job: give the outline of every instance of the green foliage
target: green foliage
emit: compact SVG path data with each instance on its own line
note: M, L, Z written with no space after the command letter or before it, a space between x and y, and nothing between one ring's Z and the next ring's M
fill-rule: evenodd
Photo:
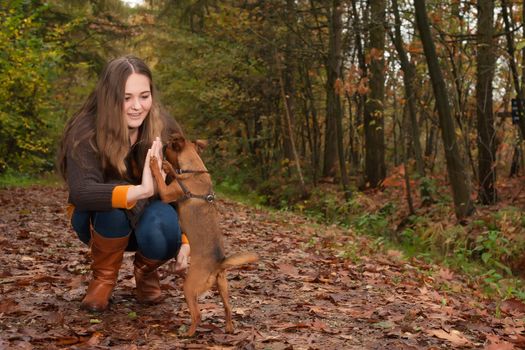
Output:
M27 174L14 172L13 170L9 169L0 175L0 188L28 187L34 185L42 185L54 187L63 186L63 181L57 174L53 172L41 174L38 176L32 176Z
M368 234L374 236L383 235L388 232L388 219L384 213L379 212L377 213L367 213L357 218L354 222L355 227L357 231L364 234Z
M243 186L233 180L229 179L225 179L221 182L218 182L214 187L216 191L240 202L248 204L254 206L260 206L264 205L266 201L265 197L258 194L257 192L248 190Z
M352 261L354 263L358 263L361 259L362 253L362 249L359 245L354 242L350 241L350 242L346 243L344 247L342 247L341 251L337 256L340 258Z
M63 52L58 45L49 39L56 34L56 28L46 28L42 14L49 8L45 5L39 5L35 2L14 0L5 2L0 5L0 72L0 136L0 174L9 168L23 173L37 173L43 170L51 170L54 165L48 154L53 152L53 146L59 126L55 113L57 108L52 97L51 86L59 71L59 65Z
M327 224L337 224L347 226L350 224L349 215L360 210L356 201L346 201L340 198L337 194L322 188L313 188L309 198L304 200L291 202L286 205L285 207L284 202L282 206L301 213L315 219L320 222Z
M167 105L174 115L188 130L192 130L200 136L213 136L218 143L224 141L221 137L230 137L242 128L247 107L254 108L254 100L249 96L251 92L246 86L242 86L241 82L251 79L255 81L263 68L256 59L252 59L243 47L226 41L219 41L212 37L208 37L192 33L182 28L171 28L168 36L162 36L158 38L161 46L171 48L162 53L162 59L155 67L156 80L162 95L163 102Z
M477 256L479 256L484 265L491 268L496 268L499 270L505 271L508 275L512 275L512 272L509 267L505 266L501 261L505 261L507 257L511 254L510 242L506 237L502 236L500 232L495 230L489 230L489 231L477 237L473 253Z
M525 250L524 239L518 236L510 240L508 234L504 235L501 229L510 226L505 221L512 221L514 226L520 224L518 217L508 214L515 211L509 209L496 212L486 221L477 219L467 226L454 225L445 227L440 221L437 225L428 216L410 216L408 226L399 233L399 242L408 256L416 256L431 261L441 262L463 272L477 283L481 284L488 293L496 293L503 297L515 296L523 298L523 284L521 280L514 277L511 267L513 260L520 260ZM475 231L478 235L473 237Z
M422 197L421 199L423 203L430 202L434 200L434 199L438 197L438 188L435 179L433 179L429 177L423 177L418 180L420 180L421 188L423 189L422 193Z

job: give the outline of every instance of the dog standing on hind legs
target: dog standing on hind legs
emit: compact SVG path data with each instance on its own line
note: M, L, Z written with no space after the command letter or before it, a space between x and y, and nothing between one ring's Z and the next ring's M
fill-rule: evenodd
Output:
M216 285L223 302L225 311L226 332L233 333L233 325L231 308L229 303L228 286L226 276L226 269L257 261L259 257L254 253L240 253L227 257L225 256L218 214L215 207L213 190L211 178L203 162L198 153L205 145L202 141L191 142L185 139L179 134L173 134L166 147L165 154L166 159L163 163L163 170L174 179L168 186L165 182L155 157L151 158L150 166L157 185L159 195L164 203L177 202L179 218L181 227L188 237L191 245L191 263L183 286L185 298L191 315L191 325L187 335L193 336L201 319L198 303L198 296Z

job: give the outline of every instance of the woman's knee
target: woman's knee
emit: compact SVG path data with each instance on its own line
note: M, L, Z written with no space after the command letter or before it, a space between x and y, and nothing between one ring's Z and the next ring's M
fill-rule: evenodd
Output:
M105 237L110 238L114 238L123 237L131 233L131 228L126 214L124 210L118 209L112 209L114 210L107 211L95 212L93 215L93 220L92 224L95 231L99 234Z
M171 205L158 201L154 201L146 208L139 222L139 228L149 228L164 233L168 236L180 236L180 229L178 215L175 209Z
M179 224L177 212L172 206L159 201L155 201L148 206L142 216L136 229L136 234L139 249L147 258L164 260L174 257L178 250L181 244L181 230Z

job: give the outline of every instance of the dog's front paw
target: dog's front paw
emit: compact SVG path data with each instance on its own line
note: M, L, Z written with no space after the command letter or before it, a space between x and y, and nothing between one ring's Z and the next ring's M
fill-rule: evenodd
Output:
M150 164L149 165L153 176L155 177L159 175L159 168L157 159L155 156L151 156L150 160Z
M166 174L175 175L175 169L174 171L172 164L165 160L162 163L162 168L163 170Z

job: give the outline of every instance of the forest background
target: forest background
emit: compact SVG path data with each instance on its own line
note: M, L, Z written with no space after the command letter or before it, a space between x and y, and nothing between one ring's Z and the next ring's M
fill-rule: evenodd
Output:
M94 85L98 74L107 60L125 54L135 54L151 65L162 102L192 138L205 138L211 143L204 156L220 192L260 205L301 212L323 222L344 225L373 236L378 246L400 245L406 254L436 260L470 274L474 282L482 284L489 292L525 298L520 277L525 265L525 220L523 216L523 140L525 120L519 97L525 98L525 7L521 1L505 0L498 1L310 0L265 1L261 0L149 0L133 8L118 0L5 0L0 5L0 181L4 186L35 182L35 177L54 173L56 150L65 121L75 112ZM357 254L349 248L346 257Z

